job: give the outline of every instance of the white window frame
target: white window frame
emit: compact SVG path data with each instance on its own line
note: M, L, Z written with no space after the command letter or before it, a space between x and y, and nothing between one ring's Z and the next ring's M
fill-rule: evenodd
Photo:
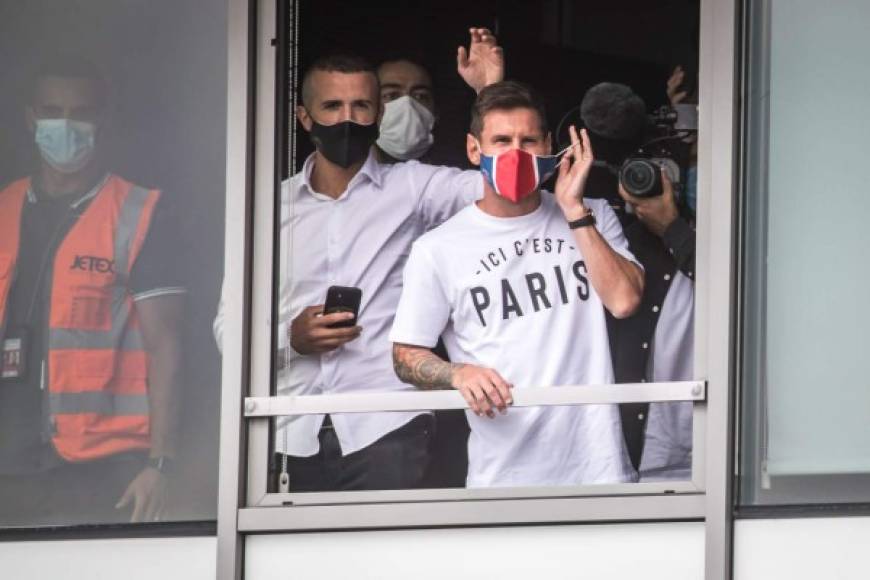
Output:
M693 477L691 482L544 488L418 490L308 494L267 494L270 414L312 412L315 404L347 404L334 396L282 398L269 397L272 378L272 303L276 182L276 2L281 0L229 0L226 236L224 301L225 305L218 516L218 577L242 578L244 535L276 531L563 522L706 520L706 578L730 578L731 488L733 473L733 322L736 318L734 250L735 228L734 189L738 0L701 0L699 93L698 208L695 333L695 382L607 386L608 392L583 387L551 390L560 394L514 393L522 404L584 404L593 395L624 401L695 400ZM456 392L379 395L356 406L359 411L394 404L423 408L456 408L463 405Z
M635 496L659 494L703 494L703 443L698 440L699 453L694 455L692 481L575 486L548 486L488 488L414 489L405 490L285 493L267 492L265 477L248 477L255 487L249 490L248 499L254 507L311 506L331 506L336 509L345 504L390 504L398 502L426 502L507 500L573 497ZM378 393L331 395L247 397L243 413L253 429L265 428L267 437L271 424L267 419L279 416L314 414L417 411L467 409L467 404L458 391L432 391L428 392ZM692 401L704 403L706 386L700 381L569 386L522 389L514 392L512 407ZM372 521L324 513L324 519L297 518L289 511L277 530L369 527ZM443 512L409 518L404 512L397 521L390 518L391 513L386 510L377 516L377 523L400 526L423 525L446 525L457 523ZM500 522L542 521L537 511L523 513L500 509L496 514L488 503L474 521L488 524ZM240 529L245 530L253 517L259 523L263 511L245 511L240 514ZM697 501L679 499L669 506L672 510L687 510L698 505ZM576 521L578 514L568 511L551 521ZM692 417L698 422L704 419L699 407ZM627 512L622 520L640 519ZM249 452L261 455L260 449L252 447ZM696 433L704 433L701 427Z

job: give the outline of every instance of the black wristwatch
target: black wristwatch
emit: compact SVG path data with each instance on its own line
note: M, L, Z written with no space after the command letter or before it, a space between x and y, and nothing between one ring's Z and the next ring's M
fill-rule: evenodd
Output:
M596 223L596 219L592 210L589 210L587 214L583 217L573 221L568 222L569 229L576 229L590 226L594 226Z
M169 458L165 456L161 456L159 457L150 457L147 462L147 466L151 467L163 474L168 474L172 472L173 461Z

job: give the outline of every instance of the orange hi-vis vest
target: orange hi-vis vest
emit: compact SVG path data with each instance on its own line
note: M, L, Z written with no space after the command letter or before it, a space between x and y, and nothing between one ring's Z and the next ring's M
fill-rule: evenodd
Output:
M139 328L139 323L127 281L147 233L160 193L136 186L111 174L100 187L57 248L51 270L48 325L46 331L46 363L43 378L52 427L52 441L60 456L69 461L87 461L126 451L150 448L149 409L147 377L148 357ZM19 239L22 210L30 188L30 179L21 179L0 192L0 340L4 335L9 313L7 309L19 251Z

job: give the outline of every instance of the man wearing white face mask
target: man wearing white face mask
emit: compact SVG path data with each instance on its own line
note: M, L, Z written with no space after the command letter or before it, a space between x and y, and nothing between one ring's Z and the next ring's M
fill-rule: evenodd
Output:
M482 89L474 106L467 146L468 160L482 168L485 196L415 242L403 273L403 289L391 334L395 370L400 379L423 389L458 389L468 402L470 427L468 486L565 485L630 481L634 476L622 436L616 405L510 409L513 388L578 384L605 384L613 381L604 309L621 318L630 315L639 303L643 285L642 271L629 251L617 217L604 201L583 199L585 183L593 158L587 135L572 131L572 143L560 161L553 155L542 103L529 88L514 82L500 82ZM452 363L441 360L428 350L442 334ZM540 185L558 167L555 195L542 193Z
M16 181L0 190L0 501L0 524L57 525L159 520L166 498L166 476L174 457L178 405L176 386L180 365L179 321L182 317L184 289L167 265L175 245L160 191L142 188L106 171L100 152L108 108L106 84L93 66L77 61L55 59L35 77L25 117L40 161L35 175Z
M380 135L376 143L379 160L384 164L408 160L418 160L425 163L460 165L462 160L442 150L433 154L436 103L432 78L426 67L405 57L383 61L377 69L384 114L380 123ZM436 427L431 447L432 458L425 476L426 485L437 487L458 487L464 484L466 474L467 456L458 450L466 446L469 431L465 414L461 411L435 411ZM443 343L439 342L433 351L442 358L448 358Z
M401 161L423 158L430 149L435 140L432 134L435 121L435 105L431 75L422 66L407 59L385 61L377 69L381 98L384 108L384 113L379 128L379 137L376 143L379 150L379 158L382 162Z

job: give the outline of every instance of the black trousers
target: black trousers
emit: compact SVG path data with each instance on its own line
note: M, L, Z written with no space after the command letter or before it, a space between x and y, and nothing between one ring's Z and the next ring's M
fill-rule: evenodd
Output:
M144 467L146 459L144 454L132 453L99 460L77 463L64 463L37 473L17 475L0 475L0 526L58 526L92 524L122 523L129 522L132 511L132 504L120 510L114 507L129 484Z
M468 441L470 430L464 410L435 411L435 418L436 428L431 447L431 459L424 478L423 488L464 488L466 484L468 461Z
M328 419L319 433L320 452L312 457L286 456L291 492L410 489L420 487L429 461L431 440L434 428L434 421L432 415L420 415L361 450L342 456L337 436ZM277 476L281 469L282 454L276 453L274 470Z

